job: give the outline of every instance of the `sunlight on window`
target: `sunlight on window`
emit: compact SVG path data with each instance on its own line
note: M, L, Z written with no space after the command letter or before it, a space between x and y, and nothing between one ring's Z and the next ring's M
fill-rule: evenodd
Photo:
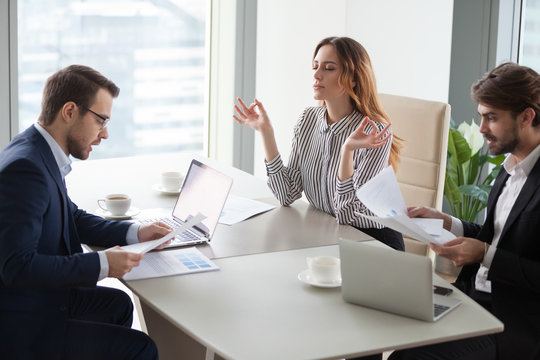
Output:
M528 0L523 2L522 15L522 36L520 42L520 46L519 63L532 68L538 72L540 72L540 0Z
M209 2L205 0L102 0L18 0L19 126L21 131L36 121L40 111L41 93L47 77L59 69L72 64L83 64L93 67L115 82L121 89L119 98L114 101L109 132L110 137L92 152L93 159L162 152L185 151L192 153L202 153L207 131L204 126L207 85L206 66L207 47L205 34Z

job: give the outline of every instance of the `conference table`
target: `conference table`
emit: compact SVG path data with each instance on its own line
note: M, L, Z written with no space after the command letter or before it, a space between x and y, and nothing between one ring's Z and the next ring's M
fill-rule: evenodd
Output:
M318 288L300 282L297 275L306 268L306 256L338 255L337 241L340 237L360 241L370 241L376 246L381 244L353 227L337 224L334 218L299 200L288 207L278 206L272 210L231 226L219 224L211 243L196 247L219 266L219 271L124 282L140 301L147 331L157 344L161 359L332 359L359 356L503 331L503 323L455 288L453 295L463 300L463 304L434 324L345 303L338 288ZM80 162L73 163L73 170L66 180L71 199L82 208L91 212L97 208L96 200L110 193L127 193L133 198L133 205L142 209L140 216L145 217L145 209L162 208L171 210L177 198L160 194L151 189L159 180L159 173L166 171L186 171L192 157L180 154L163 154L142 157ZM277 204L264 181L242 171L201 156L193 157L233 177L232 194ZM435 282L440 285L451 286L436 275Z

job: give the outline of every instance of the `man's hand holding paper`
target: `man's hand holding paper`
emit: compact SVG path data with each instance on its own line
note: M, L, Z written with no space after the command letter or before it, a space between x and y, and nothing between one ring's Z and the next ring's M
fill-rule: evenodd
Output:
M413 218L409 218L409 211L405 205L392 167L390 165L356 191L358 199L376 216L360 215L401 233L412 238L419 240L427 244L432 243L440 245L456 238L453 234L443 228L443 219Z

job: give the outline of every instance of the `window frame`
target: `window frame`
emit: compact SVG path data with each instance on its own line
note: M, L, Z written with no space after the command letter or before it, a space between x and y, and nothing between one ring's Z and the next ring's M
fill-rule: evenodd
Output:
M207 25L207 38L209 42L207 58L207 82L208 90L205 103L207 109L204 123L206 134L203 150L204 154L249 172L253 173L253 162L254 136L252 131L233 122L232 117L234 100L236 96L251 98L255 96L255 60L257 1L245 0L233 0L233 4L214 0L207 0L209 4L209 21ZM8 50L0 52L0 150L7 146L14 136L18 134L18 75L17 20L17 0L0 1L0 47Z

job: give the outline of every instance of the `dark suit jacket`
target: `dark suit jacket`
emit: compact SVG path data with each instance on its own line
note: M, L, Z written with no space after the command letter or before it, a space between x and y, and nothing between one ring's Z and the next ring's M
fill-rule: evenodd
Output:
M540 159L532 169L504 225L494 258L488 273L488 279L491 280L492 288L490 311L504 323L505 331L497 336L498 359L540 359ZM464 222L465 236L476 238L491 244L494 233L494 213L496 204L509 174L502 168L489 195L485 225L481 226ZM479 263L463 267L455 285L472 294L474 287L474 282Z
M86 213L73 204L67 194L58 166L48 145L40 133L32 126L12 140L0 154L0 353L7 358L38 358L49 352L57 354L62 347L70 288L95 286L99 275L100 265L97 253L82 253L81 243L107 247L124 244L129 223L114 223Z

